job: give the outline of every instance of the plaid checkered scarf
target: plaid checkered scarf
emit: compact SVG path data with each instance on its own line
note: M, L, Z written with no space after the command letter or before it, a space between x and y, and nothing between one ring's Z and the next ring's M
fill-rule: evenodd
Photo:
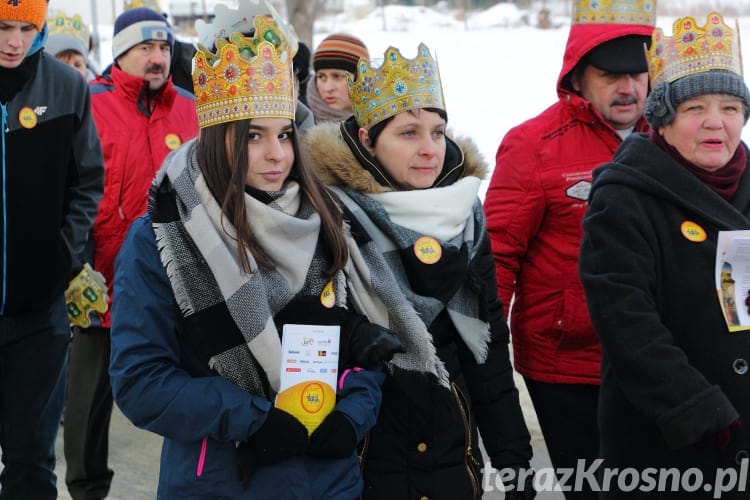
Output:
M449 297L442 299L418 293L411 284L402 257L405 253L411 253L417 238L427 235L437 238L443 246L458 249L466 247L466 253L457 252L454 256L445 258L466 259L465 266L477 255L479 243L486 234L486 227L483 209L477 195L480 179L476 177L464 177L451 185L423 190L395 191L380 193L363 193L350 188L334 188L344 203L364 227L380 249L402 290L427 325L431 324L442 310L446 309L459 334L480 364L486 360L490 336L490 325L480 312L479 295L468 283L468 273L464 273L464 282L456 285L456 291Z
M264 269L248 254L254 272L246 273L241 269L236 251L235 230L222 214L220 206L208 189L195 156L195 142L192 141L170 155L157 175L152 190L149 208L162 263L166 269L175 297L195 342L208 357L210 368L249 392L271 399L279 388L280 337L272 318L298 294L319 295L329 280L324 274L327 264L319 249L320 218L300 191L296 182L290 180L272 203L266 204L249 195L245 196L246 209L260 246L275 261L275 269ZM390 271L372 242L361 247L348 236L349 261L345 269L333 278L336 305L346 307L348 303L371 321L390 328L400 336L409 352L394 357L393 365L404 369L431 373L446 384L447 374L437 357L425 326L401 293Z

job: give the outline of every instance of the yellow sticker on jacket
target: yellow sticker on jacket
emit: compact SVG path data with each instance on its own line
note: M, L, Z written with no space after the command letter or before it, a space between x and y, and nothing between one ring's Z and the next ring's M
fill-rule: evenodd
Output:
M434 238L427 236L423 236L418 238L413 247L415 255L420 262L430 265L439 261L442 255L442 249L438 241Z
M684 237L688 240L694 242L702 242L706 240L707 236L706 232L701 226L694 222L686 220L681 225L681 232Z
M30 129L34 128L38 122L37 116L33 109L29 107L23 107L19 112L18 117L20 124L23 128Z
M171 133L165 136L165 143L169 150L173 150L177 149L181 144L181 139L177 134Z
M323 289L320 295L320 300L322 305L327 308L332 308L335 304L335 294L333 285L333 281L329 281Z

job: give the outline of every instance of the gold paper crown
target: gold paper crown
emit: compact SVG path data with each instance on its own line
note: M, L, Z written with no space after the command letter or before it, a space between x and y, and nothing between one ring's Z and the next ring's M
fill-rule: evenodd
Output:
M347 76L349 94L357 123L364 128L368 128L402 111L419 108L436 108L445 110L444 99L438 66L425 45L420 42L417 55L414 59L405 59L397 48L389 47L385 53L385 60L380 68L372 68L367 60L360 59L357 66L358 76L356 81L352 81L351 76Z
M207 23L200 19L196 20L195 25L198 39L198 43L210 48L220 39L226 39L234 32L246 34L253 30L253 23L256 18L264 16L273 20L275 24L275 30L280 33L290 47L292 57L296 54L298 47L298 37L293 27L285 21L267 0L239 0L237 9L232 9L223 4L216 4L214 8L214 15L212 21Z
M125 11L130 10L137 8L146 7L151 9L161 14L161 13L165 12L161 8L157 0L124 0L123 8Z
M574 0L572 16L572 24L633 24L644 25L654 27L656 15L656 0Z
M294 120L296 107L293 97L293 78L290 55L286 41L279 34L279 30L267 29L275 24L263 16L257 16L254 22L256 34L262 34L262 38L247 38L238 33L231 33L229 41L217 42L217 51L213 54L200 44L194 60L193 79L200 128L233 121L263 117L279 117Z
M76 14L68 17L65 13L58 11L56 15L48 21L49 36L58 35L68 35L73 37L80 42L84 47L88 47L89 43L89 35L90 33L88 25L83 21L80 15Z
M705 72L714 69L731 71L742 77L742 63L739 40L739 30L734 31L725 24L721 15L715 12L708 14L706 24L700 27L692 17L679 18L673 22L672 37L665 36L659 27L654 32L651 46L648 53L649 76L652 88L663 82L672 82L687 75Z

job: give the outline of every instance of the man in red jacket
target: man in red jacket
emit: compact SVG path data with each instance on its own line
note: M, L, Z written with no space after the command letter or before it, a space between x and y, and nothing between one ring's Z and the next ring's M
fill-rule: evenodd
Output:
M173 85L170 76L170 59L174 36L170 25L162 15L149 8L144 7L125 11L116 19L112 43L114 63L110 74L91 81L92 109L104 153L105 175L104 193L93 228L93 255L86 260L106 278L111 306L114 261L131 223L146 211L149 186L167 154L198 134L198 124L193 95ZM103 498L108 492L113 474L107 465L109 426L113 401L108 372L110 349L110 317L108 313L99 316L95 326L84 329L74 327L70 355L68 390L64 427L64 448L67 465L66 483L73 500Z
M574 2L572 22L557 86L559 100L537 116L509 130L497 151L496 165L484 203L495 261L499 294L506 310L514 297L510 318L516 370L524 376L554 467L576 467L582 458L587 468L598 455L597 404L600 378L600 345L590 320L578 271L579 244L582 236L581 222L586 209L593 169L611 158L623 139L632 132L648 130L642 115L648 88L647 63L644 50L653 30L656 11L655 1L637 0L629 4L600 1L595 8L585 1ZM566 498L597 498L592 491L566 492Z

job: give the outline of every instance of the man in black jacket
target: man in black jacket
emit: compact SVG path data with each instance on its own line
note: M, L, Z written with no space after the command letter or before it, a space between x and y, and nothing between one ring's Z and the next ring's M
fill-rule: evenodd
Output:
M83 266L74 257L82 253L103 189L103 163L100 145L91 115L89 90L84 80L71 68L42 51L47 32L45 24L47 5L45 0L0 2L0 102L3 139L0 143L0 332L0 444L5 467L0 474L0 497L43 500L57 498L54 445L63 406L66 357L70 335L64 292L69 282Z

